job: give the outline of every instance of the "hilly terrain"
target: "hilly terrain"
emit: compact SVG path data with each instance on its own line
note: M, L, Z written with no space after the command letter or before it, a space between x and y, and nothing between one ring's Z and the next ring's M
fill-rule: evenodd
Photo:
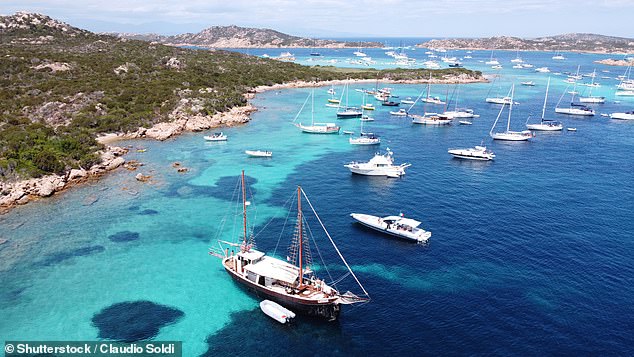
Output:
M310 67L220 50L195 50L91 33L39 14L18 13L11 16L0 17L0 144L0 196L9 194L2 182L12 182L50 174L66 174L73 169L86 170L102 162L104 146L95 141L97 136L104 133L145 132L141 129L196 117L209 121L215 114L224 113L248 104L244 94L256 87L299 81L311 81L360 78L402 80L423 79L429 76L429 70L348 70L330 67ZM435 78L459 74L480 77L480 73L462 69L432 71Z
M574 33L554 36L529 39L514 37L500 36L502 37L452 39L434 40L418 44L417 46L428 48L491 50L508 50L566 52L616 53L630 53L634 52L634 39L593 34Z
M363 47L381 47L382 45L377 42L344 42L332 40L314 39L299 37L286 34L271 29L249 28L234 26L213 26L194 34L190 33L168 36L153 34L136 34L118 33L113 35L125 38L157 42L168 45L183 46L193 46L209 48L274 48L313 47L326 48Z

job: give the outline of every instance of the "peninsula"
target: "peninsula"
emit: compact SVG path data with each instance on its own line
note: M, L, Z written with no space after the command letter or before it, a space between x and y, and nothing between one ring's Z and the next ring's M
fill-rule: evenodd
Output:
M198 131L220 126L238 125L249 121L249 113L256 109L248 106L248 96L265 89L291 86L318 85L338 80L357 80L405 82L425 82L432 74L432 81L455 83L485 81L480 72L459 68L430 71L421 69L348 69L315 66L311 67L221 50L196 50L91 33L40 14L19 13L0 18L0 70L3 74L0 82L0 208L26 203L37 197L45 197L125 164L125 149L108 145L113 137L136 137L162 140L185 131Z
M418 44L417 47L421 47L435 49L458 49L481 50L505 50L567 52L604 53L616 53L625 54L634 52L634 39L593 34L576 33L530 39L526 39L506 36L483 38L461 38L437 40L436 39Z

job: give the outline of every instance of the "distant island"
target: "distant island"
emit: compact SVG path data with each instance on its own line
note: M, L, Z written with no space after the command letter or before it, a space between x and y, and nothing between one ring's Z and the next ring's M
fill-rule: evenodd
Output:
M616 53L621 54L634 53L634 39L593 34L576 33L530 39L526 39L515 37L499 36L501 37L455 39L433 40L417 44L417 47L421 47L435 49L458 49L481 50L509 50L532 51L563 52L610 53Z
M327 48L382 47L379 42L349 42L321 39L314 39L289 35L271 29L249 28L234 26L212 26L194 34L190 33L168 36L153 34L111 33L109 34L123 38L156 42L167 45L178 46L192 46L209 48Z
M295 86L312 86L346 80L364 80L373 84L379 81L425 82L430 80L445 83L463 83L485 81L480 72L459 68L436 70L412 69L351 69L316 66L312 67L222 50L196 50L92 33L40 14L18 13L11 16L0 16L0 131L0 208L23 204L39 197L45 197L121 166L133 171L138 163L129 163L122 157L128 149L111 145L110 140L120 138L145 138L163 140L186 131L199 131L222 126L240 125L250 120L249 114L256 109L247 100L258 91Z

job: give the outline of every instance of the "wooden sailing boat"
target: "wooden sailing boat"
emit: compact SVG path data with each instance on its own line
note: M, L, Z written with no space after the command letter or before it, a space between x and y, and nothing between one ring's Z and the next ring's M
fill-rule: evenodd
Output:
M291 310L313 316L325 318L332 321L338 318L342 305L365 302L369 301L369 296L343 257L325 228L320 218L315 214L316 218L349 272L363 292L363 296L358 296L350 292L341 293L336 287L334 282L328 283L315 275L311 268L311 259L307 232L313 232L305 227L307 223L302 210L302 196L314 213L314 208L304 192L298 185L297 192L297 218L292 243L289 249L289 255L286 261L269 255L254 248L254 236L249 237L247 226L247 205L244 172L242 170L241 179L243 230L242 242L237 244L219 240L221 250L223 244L238 248L237 252L230 252L228 248L221 253L212 249L209 254L221 257L223 267L235 281L252 290L259 296L274 301Z

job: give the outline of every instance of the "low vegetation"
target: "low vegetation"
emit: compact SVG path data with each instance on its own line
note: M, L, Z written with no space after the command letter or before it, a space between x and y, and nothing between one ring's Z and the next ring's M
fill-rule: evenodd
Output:
M125 132L171 120L170 114L181 103L196 100L196 113L209 115L245 104L246 100L243 94L254 87L299 80L309 81L354 78L383 78L400 79L427 78L429 70L343 71L327 67L309 67L225 51L193 50L93 34L86 31L58 31L37 26L27 30L0 33L0 180L16 180L51 173L61 173L71 168L86 168L100 160L96 154L100 147L95 138L99 133ZM451 69L452 73L471 72L463 69ZM439 76L450 74L442 71L433 74Z

